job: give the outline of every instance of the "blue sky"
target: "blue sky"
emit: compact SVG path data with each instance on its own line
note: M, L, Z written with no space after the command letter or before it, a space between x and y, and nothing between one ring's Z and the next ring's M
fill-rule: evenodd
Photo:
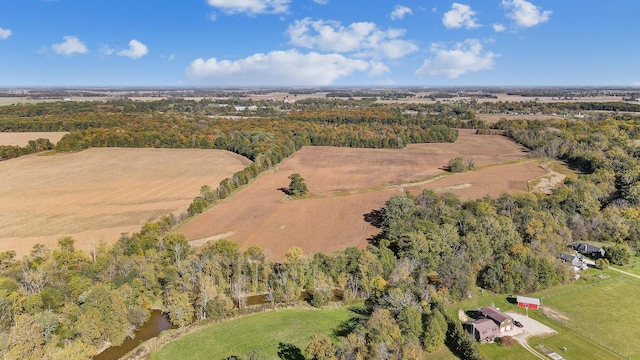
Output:
M423 0L220 0L9 0L4 2L0 14L0 86L175 86L179 87L316 86L640 86L640 49L638 45L640 1L632 0L603 1L587 0L463 0L459 1Z

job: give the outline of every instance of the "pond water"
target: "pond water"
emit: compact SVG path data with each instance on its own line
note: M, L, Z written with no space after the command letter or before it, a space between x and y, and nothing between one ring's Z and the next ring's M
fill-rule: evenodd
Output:
M157 310L152 310L150 318L145 324L136 331L133 338L127 338L122 345L115 347L110 347L101 353L94 357L94 360L115 360L120 358L132 350L141 343L154 337L158 336L161 331L174 328L169 319L167 314Z
M164 330L176 328L176 326L172 325L167 314L157 310L152 310L150 319L141 327L136 331L133 338L127 338L122 345L115 347L110 347L101 353L95 356L92 360L117 360L132 350L141 343L157 336ZM254 305L268 304L269 302L264 295L255 295L247 297L247 306ZM334 290L331 301L338 301L342 300L343 294L343 290ZM309 299L313 295L303 290L299 299L304 301Z

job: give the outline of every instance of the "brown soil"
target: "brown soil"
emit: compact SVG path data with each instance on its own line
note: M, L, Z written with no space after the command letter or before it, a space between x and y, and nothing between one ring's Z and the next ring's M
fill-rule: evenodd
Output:
M351 246L366 247L369 239L379 233L379 229L365 221L365 215L381 208L389 197L409 191L416 194L427 188L440 192L452 192L464 199L478 198L487 195L498 196L503 192L528 191L527 181L546 173L535 161L523 161L528 155L522 148L503 136L475 135L473 130L462 130L456 144L427 144L411 145L402 150L357 149L324 147L305 147L281 164L278 170L261 176L248 186L178 229L193 241L226 237L239 243L244 250L253 245L261 247L269 257L277 261L282 260L285 252L293 246L300 246L308 255L320 251L328 253ZM311 194L307 199L289 200L279 188L287 187L291 173L298 173L305 179ZM442 169L452 157L472 158L479 169L475 171L461 174L448 174Z
M565 322L569 320L569 318L565 315L557 310L547 306L544 306L543 309L544 314L550 318L555 320L558 321Z
M123 233L138 232L144 223L172 213L178 215L186 210L203 184L217 185L220 181L250 164L250 160L229 152L211 150L94 148L77 153L48 155L31 155L0 162L0 251L15 250L19 256L27 254L37 242L53 248L60 237L73 236L79 249L89 250L91 242L113 243Z
M36 140L40 138L49 139L49 141L55 145L67 132L33 132L11 133L6 133L0 132L0 145L8 145L19 146L23 147L27 145L29 140Z

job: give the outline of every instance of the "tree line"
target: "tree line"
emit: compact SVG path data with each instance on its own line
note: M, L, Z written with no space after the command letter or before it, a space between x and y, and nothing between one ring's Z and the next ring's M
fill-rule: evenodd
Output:
M0 161L4 161L10 159L19 157L24 155L31 154L44 151L52 150L54 147L52 143L47 139L40 138L35 140L29 140L27 145L23 147L10 145L0 145Z
M282 264L270 261L259 248L254 247L241 251L238 244L224 240L208 243L198 249L192 248L183 235L171 231L177 220L170 216L144 226L137 234L123 234L113 246L96 245L89 254L75 249L73 239L61 238L57 249L49 250L37 245L28 256L16 260L14 251L0 254L0 355L7 359L46 358L90 359L105 344L117 345L148 318L150 308L159 307L168 312L172 322L178 326L230 316L245 306L249 294L263 294L272 305L297 301L303 291L311 293L310 303L320 307L328 302L334 289L342 290L345 302L366 298L363 316L345 325L343 344L329 347L319 335L308 346L309 355L321 347L339 359L415 358L446 345L463 358L478 358L477 350L456 320L450 319L442 309L472 293L476 285L499 293L528 293L571 280L570 267L557 258L572 241L596 241L609 244L610 262L624 263L640 235L640 178L637 147L630 140L637 139L637 121L609 119L605 121L502 121L492 126L530 149L532 156L560 158L577 171L551 194L527 193L464 201L450 194L437 195L430 191L393 197L366 218L382 230L366 249L350 248L334 253L305 255L300 248L289 249ZM385 125L348 123L327 125L314 121L200 119L165 113L131 116L131 123L112 128L92 127L72 132L62 143L67 151L91 144L118 144L131 133L155 145L204 146L223 148L252 156L253 164L221 183L217 189L204 185L189 211L194 215L304 145L313 144L312 131L323 131L334 136L337 144L357 130L370 131L369 127L394 131L395 141L406 127L397 124ZM168 138L160 141L147 133L157 126L159 132L168 131Z

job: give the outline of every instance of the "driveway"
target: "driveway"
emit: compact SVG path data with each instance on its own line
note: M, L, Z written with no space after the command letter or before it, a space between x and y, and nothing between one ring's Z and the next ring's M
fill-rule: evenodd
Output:
M521 314L514 312L508 312L507 314L515 320L520 322L523 324L523 328L515 328L521 331L519 333L510 336L514 336L519 334L523 334L523 337L535 336L551 334L556 334L557 332L549 327L533 319ZM539 310L530 310L533 311L541 311Z
M506 334L514 337L525 349L538 358L542 360L547 360L546 356L529 346L527 342L528 337L533 336L556 334L557 332L549 327L533 319L515 312L508 312L507 314L517 321L521 322L524 326L521 328L516 328L508 333ZM560 357L559 360L564 358Z

